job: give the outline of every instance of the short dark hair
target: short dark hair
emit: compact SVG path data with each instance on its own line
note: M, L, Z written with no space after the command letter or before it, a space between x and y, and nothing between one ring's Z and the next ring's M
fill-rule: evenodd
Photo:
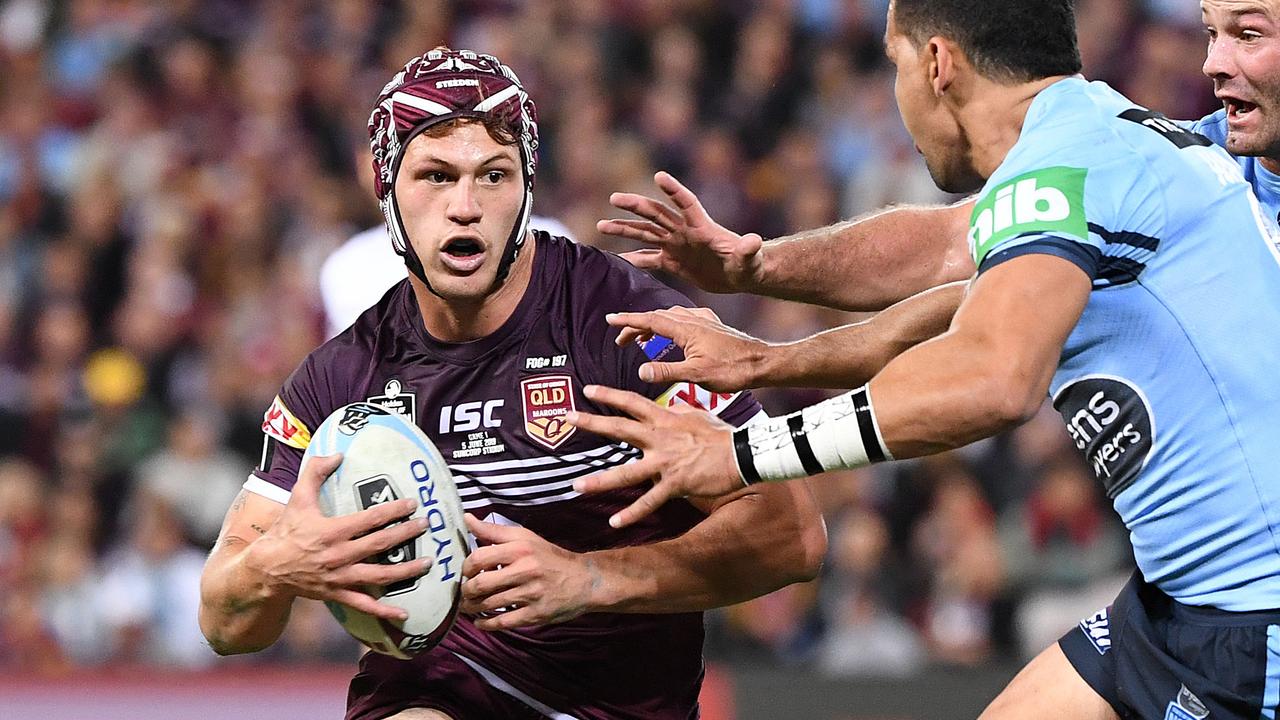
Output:
M1077 41L1073 0L894 0L894 18L897 29L918 46L934 36L943 36L957 43L980 73L995 80L1007 82L1028 82L1048 77L1078 74L1082 67Z
M492 115L485 115L481 116L465 116L455 117L433 124L422 131L423 134L433 138L439 138L447 135L457 128L467 124L478 124L483 126L491 138L500 145L516 145L519 140L509 126L500 119Z

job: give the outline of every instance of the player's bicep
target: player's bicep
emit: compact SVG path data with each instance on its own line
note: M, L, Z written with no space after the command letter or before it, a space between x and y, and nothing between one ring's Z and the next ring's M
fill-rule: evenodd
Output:
M228 547L245 545L266 533L279 517L285 506L278 502L246 489L242 489L226 513L214 553Z
M998 358L1004 368L1042 393L1046 391L1068 336L1079 320L1092 290L1092 278L1076 262L1052 253L1026 253L990 268L975 279L953 322L951 332L980 338L990 357Z

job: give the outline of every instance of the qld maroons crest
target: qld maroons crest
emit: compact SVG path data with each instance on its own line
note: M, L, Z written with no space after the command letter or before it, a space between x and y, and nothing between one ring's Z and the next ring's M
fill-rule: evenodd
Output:
M572 386L572 378L567 375L540 375L521 380L521 394L524 412L525 430L529 437L541 444L553 449L559 446L575 432L576 428L568 424L565 419L568 413L576 409Z

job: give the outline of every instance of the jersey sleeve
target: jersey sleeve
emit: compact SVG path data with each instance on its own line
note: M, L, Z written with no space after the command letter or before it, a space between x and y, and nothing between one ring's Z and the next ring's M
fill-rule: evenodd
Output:
M1165 215L1163 195L1142 156L1119 141L1088 143L1085 137L1059 150L1039 153L1036 164L1004 168L986 186L972 212L968 242L980 274L1011 259L1030 254L1048 254L1074 263L1096 283L1135 280L1153 253Z
M264 436L262 453L258 464L245 484L245 489L281 503L287 502L298 475L303 455L311 440L311 433L327 416L330 409L346 404L336 394L325 376L324 369L314 352L291 374L263 416L262 429Z
M639 379L639 367L647 361L678 361L684 357L681 349L666 338L658 336L644 343L634 343L620 348L615 341L621 331L607 324L604 315L615 312L644 312L676 306L696 307L689 298L615 256L601 252L599 261L607 264L602 291L596 298L601 301L591 304L579 320L583 336L602 360L601 376L609 379L610 385L646 396L665 407L687 405L704 410L735 426L745 425L763 411L760 405L750 392L718 393L687 382L664 385L647 383Z

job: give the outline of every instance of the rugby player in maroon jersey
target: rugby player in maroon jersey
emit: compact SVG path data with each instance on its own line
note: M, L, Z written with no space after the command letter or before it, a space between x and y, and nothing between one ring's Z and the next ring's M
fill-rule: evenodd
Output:
M690 304L686 299L615 256L528 228L538 131L534 107L514 74L493 57L439 48L413 60L383 89L369 123L378 193L394 245L411 272L347 330L314 351L290 377L265 416L263 458L229 512L202 579L201 625L215 651L226 654L259 651L278 639L296 596L336 601L389 620L403 616L360 589L412 578L426 571L421 561L382 566L365 560L422 532L420 527L396 522L410 514L412 502L387 503L344 518L324 518L316 508L317 490L337 460L316 461L297 474L310 432L334 410L353 401L374 401L409 417L431 437L451 465L478 547L464 565L462 616L441 645L409 662L367 652L349 689L347 719L440 718L695 718L702 673L702 610L747 599L815 576L825 550L825 533L814 501L802 484L759 486L706 502L673 504L621 533L609 530L607 519L639 497L639 490L583 497L572 490L573 479L636 460L639 450L574 428L564 420L574 410L609 412L581 394L588 383L628 387L666 406L687 405L711 411L729 423L744 424L761 412L751 395L714 393L689 383L660 388L637 380L638 367L652 358L679 356L675 347L616 345L604 314Z

